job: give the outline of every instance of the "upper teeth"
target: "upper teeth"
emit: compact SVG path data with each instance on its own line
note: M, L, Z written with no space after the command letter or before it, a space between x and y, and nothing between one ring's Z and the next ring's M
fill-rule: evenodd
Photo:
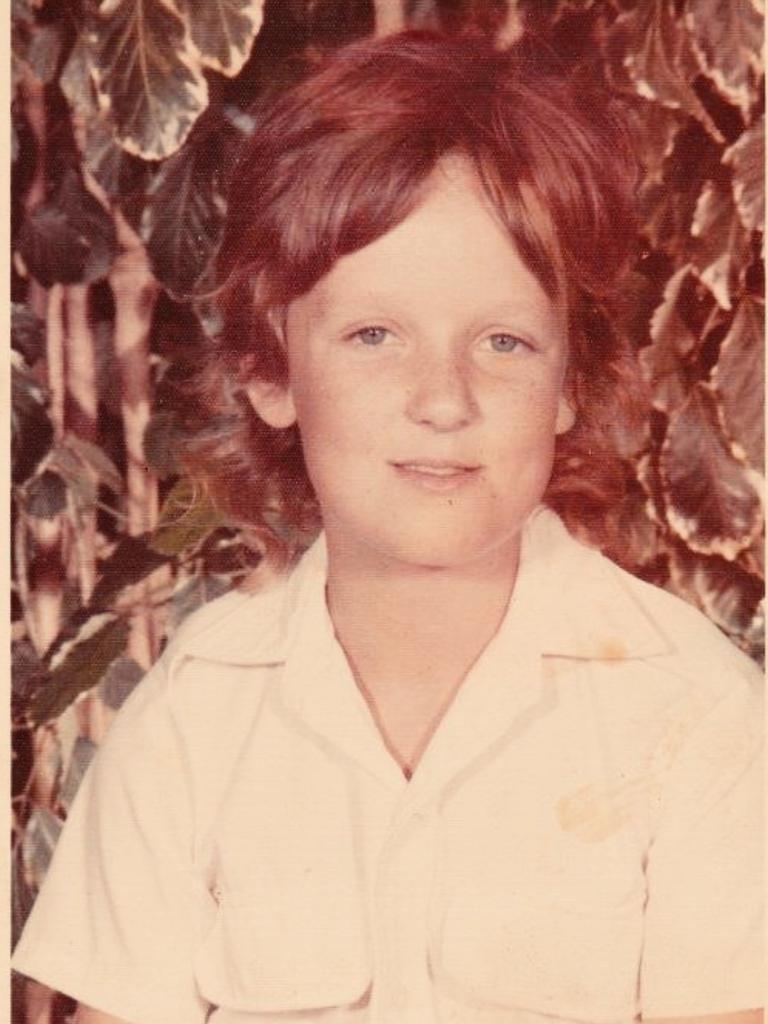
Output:
M463 467L457 466L451 466L439 467L416 464L406 464L404 468L424 473L441 476L453 475L462 471Z

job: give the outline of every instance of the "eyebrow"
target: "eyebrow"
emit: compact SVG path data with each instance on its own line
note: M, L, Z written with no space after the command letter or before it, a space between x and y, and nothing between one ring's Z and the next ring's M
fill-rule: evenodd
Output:
M543 305L535 304L523 295L519 301L508 301L490 305L473 317L473 325L487 324L499 321L517 321L522 328L533 330L539 327L562 323L567 326L567 310L559 303L550 299L542 289ZM407 320L410 314L403 316L401 300L384 293L369 293L359 300L351 300L340 309L331 309L331 302L319 303L316 319L322 326L332 330L338 330L354 322L380 316L397 320Z

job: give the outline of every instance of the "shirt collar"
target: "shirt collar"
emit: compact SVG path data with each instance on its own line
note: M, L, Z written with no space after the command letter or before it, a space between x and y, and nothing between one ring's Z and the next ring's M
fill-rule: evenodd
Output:
M574 539L554 512L542 506L533 513L523 531L520 565L506 621L516 618L542 655L599 660L622 660L669 653L674 647L639 600L639 583L599 553ZM327 551L322 534L304 555L290 577L252 595L242 594L225 600L217 610L215 604L201 614L211 616L198 624L193 634L182 627L177 652L234 665L264 665L282 663L294 649L318 634L304 626L324 616Z
M539 649L545 655L585 659L610 660L638 659L670 653L675 648L640 598L643 584L595 550L573 538L560 519L552 510L541 506L531 517L524 533L518 577L512 599L520 614L529 620L531 631L537 633Z

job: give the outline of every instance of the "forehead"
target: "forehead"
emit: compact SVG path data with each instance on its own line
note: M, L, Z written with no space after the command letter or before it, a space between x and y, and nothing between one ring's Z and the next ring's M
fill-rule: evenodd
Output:
M401 307L436 310L448 317L492 314L498 308L514 308L521 316L555 325L565 316L560 304L550 299L533 273L528 269L472 167L459 156L444 159L426 181L420 201L401 223L365 247L340 258L307 295L296 301L299 306L312 309L313 316L343 316L369 304L390 307L395 315Z

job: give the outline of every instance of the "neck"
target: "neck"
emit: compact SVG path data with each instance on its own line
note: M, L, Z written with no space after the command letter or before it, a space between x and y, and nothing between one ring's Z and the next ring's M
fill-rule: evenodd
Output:
M373 556L361 560L329 540L328 605L336 633L359 677L370 687L428 686L439 679L442 685L457 685L497 631L505 613L516 577L519 545L479 563L442 568L409 565Z

